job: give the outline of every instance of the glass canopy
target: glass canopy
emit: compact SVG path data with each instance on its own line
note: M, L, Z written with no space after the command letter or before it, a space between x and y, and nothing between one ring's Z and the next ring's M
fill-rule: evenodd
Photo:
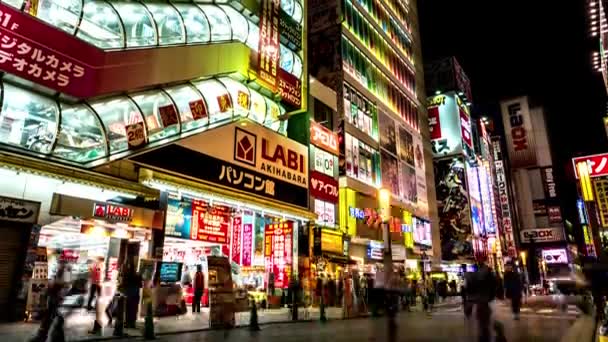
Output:
M145 91L77 104L66 104L5 82L1 83L0 108L0 143L69 161L84 164L120 153L128 150L126 126L143 122L148 143L159 141L170 141L230 122L241 117L246 117L284 135L287 129L287 122L278 119L286 110L275 102L243 84L227 77L219 77L158 89Z
M103 49L117 49L185 44L217 43L231 41L240 41L254 50L258 50L259 30L256 24L234 8L220 1L168 2L149 2L94 0L39 0L36 17L66 32ZM280 65L283 69L299 78L302 76L302 60L298 54L281 45ZM281 0L281 8L300 23L302 19L302 7L298 0ZM0 2L19 8L24 8L24 0L0 0Z

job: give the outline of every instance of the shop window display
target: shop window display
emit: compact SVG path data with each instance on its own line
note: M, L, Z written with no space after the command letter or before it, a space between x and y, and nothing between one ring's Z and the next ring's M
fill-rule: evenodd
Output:
M59 2L55 0L41 0L38 6L37 17L40 19L70 34L74 34L78 25L83 8L83 2L80 0L66 0Z
M106 49L119 48L125 47L125 38L120 18L114 8L106 2L94 0L85 2L82 15L82 20L78 28L77 37L86 41L100 48Z
M141 111L144 116L148 133L148 138L150 142L162 139L179 133L179 122L177 110L169 97L165 93L156 91L149 91L131 96Z
M146 3L145 5L152 15L158 30L159 45L182 44L186 43L186 35L185 26L180 15L174 7L164 5L155 3Z
M186 32L186 41L188 44L195 43L208 43L211 39L211 29L207 18L200 8L195 5L189 4L175 4L176 9L179 11L181 16L182 16Z
M152 46L157 44L157 39L156 26L151 14L148 11L142 4L133 2L134 3L115 3L113 4L121 19L125 30L126 42L126 47L131 47Z
M227 41L233 39L233 33L231 28L231 24L227 14L223 10L218 7L211 5L199 5L207 17L211 28L211 37L212 41Z
M85 162L97 159L107 155L105 139L101 123L95 114L88 106L82 105L70 105L62 104L61 109L61 123L57 140L56 145L53 151L54 156L78 162Z
M2 110L0 114L0 141L36 152L46 154L50 153L52 147L56 137L59 114L57 103L53 100L21 89L8 84L4 84L3 93L4 99L9 99L12 101L3 101Z
M110 146L110 153L113 153L127 150L128 146L126 134L126 126L132 124L143 122L142 116L135 104L129 99L124 97L111 100L102 100L91 103L91 105L98 114L104 126Z
M164 89L174 101L180 114L181 123L182 127L182 131L189 131L200 127L205 126L209 123L209 119L205 103L199 92L193 88L191 84L186 84ZM193 107L196 112L193 115Z

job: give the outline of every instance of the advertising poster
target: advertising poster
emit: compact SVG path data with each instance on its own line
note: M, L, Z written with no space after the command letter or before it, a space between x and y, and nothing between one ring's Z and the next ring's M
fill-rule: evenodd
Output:
M426 180L426 168L424 156L424 149L421 138L418 134L413 136L414 151L415 171L416 177L417 199L417 207L422 215L428 215L428 202Z
M421 219L416 217L413 218L414 232L414 244L419 246L431 248L432 247L431 226L430 222Z
M382 184L383 188L390 190L393 195L399 197L400 193L399 176L399 168L397 159L384 150L381 150L381 162L382 180Z
M439 117L438 124L435 123L433 130L432 136L439 136L441 138L431 139L432 146L434 157L442 157L462 153L463 149L462 145L461 128L459 110L457 103L457 95L452 91L447 93L431 97L428 101L427 108L430 113L438 113ZM434 132L439 132L438 134Z
M242 242L243 224L242 217L237 216L233 218L232 230L231 243L231 260L237 264L241 264Z
M534 135L532 129L532 125L527 97L520 97L510 100L501 102L502 119L506 135L507 148L509 156L510 164L512 168L523 168L536 166L537 162Z
M192 203L192 213L193 218L192 223L191 236L196 235L196 240L223 244L227 244L229 238L228 234L230 224L231 208L224 206L210 206L207 202L200 200L194 200Z
M411 167L404 163L400 163L400 179L401 183L402 197L408 202L414 204L417 202L417 181L415 169Z
M272 223L271 219L256 213L255 215L254 232L254 251L253 266L264 266L264 246L265 226Z
M316 199L314 201L314 212L318 215L317 224L324 226L334 226L336 222L335 213L335 204L333 203L323 201Z
M429 108L428 109L429 130L430 132L430 139L433 140L441 139L442 135L441 131L440 116L439 106L434 106Z
M384 113L380 112L378 114L379 128L380 146L387 151L393 154L393 155L397 155L397 150L396 152L397 144L396 133L395 128L395 124L394 120Z
M279 40L280 0L261 0L261 11L259 25L258 64L258 71L259 81L263 82L271 91L275 92L277 88L277 74L279 59Z
M322 173L330 177L334 177L334 168L335 164L334 155L324 151L319 148L315 147L310 147L313 151L314 155L314 170Z
M415 154L414 141L413 137L404 127L399 127L399 158L404 161L410 165L414 165Z
M483 209L484 229L487 234L496 234L496 226L493 209L494 207L494 200L489 170L489 166L486 161L484 165L479 167L478 170L481 198Z
M179 199L169 198L168 200L166 224L165 227L165 235L168 236L189 239L191 238L192 206L191 201L183 201Z
M247 212L242 215L243 220L242 253L242 266L252 266L253 257L254 225L255 217L252 212Z
M592 180L594 187L596 198L597 210L601 225L604 228L608 228L608 177L604 176L603 177L594 179Z
M289 280L292 272L292 258L293 248L292 246L293 222L285 222L287 223L271 224L265 227L264 253L266 270L268 274L272 273L274 278L274 288L287 288L289 284Z
M472 234L470 212L468 193L466 185L466 175L464 163L462 159L443 159L434 162L440 233L442 256L442 260L473 259Z

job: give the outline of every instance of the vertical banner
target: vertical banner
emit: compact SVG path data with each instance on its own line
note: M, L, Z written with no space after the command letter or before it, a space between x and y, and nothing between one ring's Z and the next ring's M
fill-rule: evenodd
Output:
M233 218L232 230L231 243L231 260L237 264L241 264L242 248L242 229L243 225L241 216L237 216Z
M421 137L415 133L413 136L415 169L417 193L417 201L416 206L419 211L419 214L423 216L428 216L428 199L426 181L426 168L424 156L424 148Z
M460 111L458 105L461 101L453 91L447 93L428 98L427 108L429 115L429 124L431 132L431 140L433 153L434 157L442 157L462 153L463 149L463 140L462 135L463 127L461 126Z
M253 261L254 237L254 224L255 216L250 212L248 213L244 213L242 217L242 222L243 226L242 231L242 253L241 251L242 259L242 266L252 266Z
M264 253L266 271L270 278L270 272L274 278L274 284L275 288L287 288L289 284L289 279L291 275L293 267L293 248L292 244L293 222L284 222L286 223L272 224L265 226Z
M505 167L503 163L503 156L500 142L500 138L496 137L492 139L497 188L498 188L498 195L500 203L500 208L502 219L502 228L506 242L506 247L509 257L517 257L517 251L515 245L511 214L510 200L508 191L509 185L508 186Z
M276 92L278 84L279 52L280 47L279 28L280 0L262 0L259 27L258 63L258 72L259 82L268 87L271 91Z
M501 108L503 123L506 135L507 147L511 168L523 168L536 166L537 162L534 138L527 96L501 102Z

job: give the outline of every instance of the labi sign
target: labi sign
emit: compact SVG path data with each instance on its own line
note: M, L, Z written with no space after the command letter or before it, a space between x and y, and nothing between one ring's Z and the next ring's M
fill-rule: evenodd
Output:
M133 161L158 169L169 171L207 182L211 182L232 189L308 208L308 182L309 172L307 147L285 137L249 120L242 120L184 139L177 143L154 150L132 158ZM197 164L201 167L191 167Z

